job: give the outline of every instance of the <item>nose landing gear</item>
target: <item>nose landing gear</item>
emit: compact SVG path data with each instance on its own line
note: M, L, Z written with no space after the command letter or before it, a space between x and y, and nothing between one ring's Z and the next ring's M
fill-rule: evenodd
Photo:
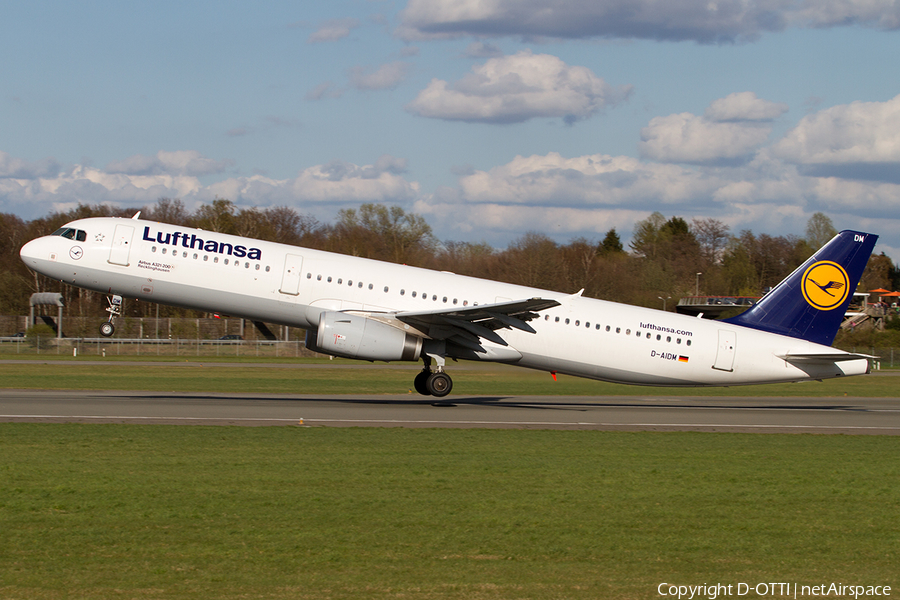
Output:
M109 306L105 309L110 315L108 320L100 325L99 330L100 334L104 337L109 337L113 335L115 331L114 320L116 317L121 315L121 310L123 299L121 295L114 295L110 298L107 298Z

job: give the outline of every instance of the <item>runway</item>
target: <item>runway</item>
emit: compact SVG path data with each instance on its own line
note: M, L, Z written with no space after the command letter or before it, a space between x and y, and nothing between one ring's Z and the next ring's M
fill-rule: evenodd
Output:
M641 431L678 431L900 435L900 398L709 397L621 396L592 397L576 396L450 396L440 401L416 395L297 395L225 394L98 391L0 390L0 422L117 423L253 426L491 428Z

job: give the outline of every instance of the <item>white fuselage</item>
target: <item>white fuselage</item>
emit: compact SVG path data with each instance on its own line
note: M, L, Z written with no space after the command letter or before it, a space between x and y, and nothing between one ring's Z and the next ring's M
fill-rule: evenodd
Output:
M497 353L498 359L519 366L615 382L665 386L730 385L807 380L866 373L869 365L866 359L799 365L779 357L786 355L836 353L840 351L798 339L705 319L492 281L153 222L132 219L91 218L66 225L87 232L85 242L52 235L34 240L22 248L22 257L33 270L72 285L100 292L314 330L323 311L397 312L439 310L540 297L557 300L561 306L544 310L530 323L536 334L509 328L497 331L512 351Z

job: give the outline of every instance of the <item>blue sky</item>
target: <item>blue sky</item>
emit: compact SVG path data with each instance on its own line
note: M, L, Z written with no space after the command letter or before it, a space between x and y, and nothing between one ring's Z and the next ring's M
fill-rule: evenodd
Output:
M890 0L483 0L411 0L400 2L360 1L338 2L196 2L116 3L13 2L4 4L0 42L0 210L29 219L84 203L141 206L164 196L181 198L189 208L219 196L243 206L290 206L330 222L339 210L370 202L398 204L425 217L441 240L488 242L499 248L532 230L564 243L580 235L597 241L613 226L628 240L635 222L656 211L686 219L716 217L737 233L802 234L811 214L824 211L837 226L879 233L881 250L900 263L900 8Z

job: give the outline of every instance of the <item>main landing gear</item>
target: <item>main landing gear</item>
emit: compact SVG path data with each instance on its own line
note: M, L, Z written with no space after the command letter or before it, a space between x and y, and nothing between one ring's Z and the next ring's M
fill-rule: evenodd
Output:
M109 306L105 309L110 315L108 320L100 325L99 330L100 334L104 337L109 337L113 335L115 331L114 320L116 317L121 315L122 304L123 300L122 296L118 295L114 295L110 298L107 298Z
M443 370L444 364L439 364L436 371L432 371L431 364L431 357L424 357L425 365L422 371L415 377L414 386L418 393L428 396L443 397L449 394L452 389L452 380L448 374Z

